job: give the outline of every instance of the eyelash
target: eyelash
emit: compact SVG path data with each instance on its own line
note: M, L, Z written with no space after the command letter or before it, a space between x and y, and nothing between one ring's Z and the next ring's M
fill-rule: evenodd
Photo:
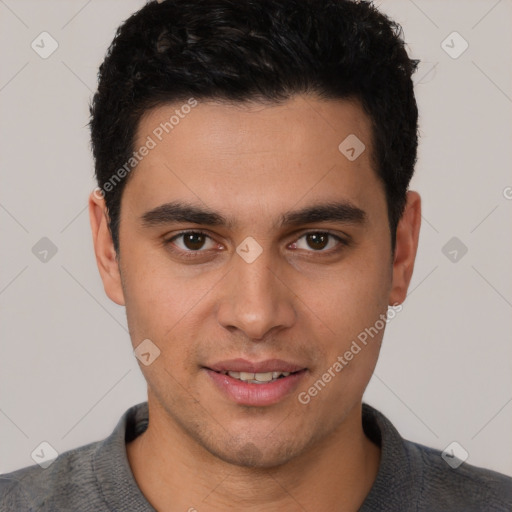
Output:
M164 245L169 247L171 251L185 258L195 258L201 255L201 253L207 253L209 250L187 250L187 251L174 247L173 241L187 234L197 234L202 235L213 241L213 238L207 233L200 230L188 230L186 231L182 231L168 239L164 240ZM335 248L326 251L322 250L315 251L315 250L306 251L306 252L319 254L330 255L335 254L345 247L349 246L349 241L328 231L323 231L318 230L314 231L310 231L303 233L291 243L295 243L302 238L311 234L323 234L333 238L339 243Z

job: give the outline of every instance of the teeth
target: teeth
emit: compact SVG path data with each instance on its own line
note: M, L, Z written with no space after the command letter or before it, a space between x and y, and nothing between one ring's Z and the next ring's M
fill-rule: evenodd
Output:
M255 380L261 382L268 382L272 380L273 378L273 372L268 372L264 373L258 373L254 374L255 376Z
M281 376L286 377L290 375L290 372L278 372L280 371L272 372L253 373L247 372L239 372L229 371L225 373L227 373L230 377L247 382L252 383L267 383L277 379Z

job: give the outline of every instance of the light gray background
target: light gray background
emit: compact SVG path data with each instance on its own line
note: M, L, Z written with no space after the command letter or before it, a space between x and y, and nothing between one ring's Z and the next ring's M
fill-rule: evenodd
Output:
M124 410L146 398L145 383L131 350L124 311L106 298L95 264L86 209L87 194L94 188L92 159L89 149L88 102L95 87L98 67L119 23L143 4L140 0L45 1L0 0L0 39L1 177L0 210L1 238L0 293L1 322L0 339L0 473L35 463L29 455L44 439L60 452L108 436ZM425 0L385 0L376 4L402 24L412 55L424 61L416 75L421 128L420 156L412 188L422 193L424 213L419 252L409 296L402 311L388 326L377 371L366 392L366 401L382 410L407 438L442 449L455 440L469 452L468 462L512 475L512 345L511 218L512 200L511 151L511 1ZM48 59L42 59L30 46L41 31L48 31L60 46ZM440 45L455 30L469 43L469 48L455 60ZM44 264L32 252L33 245L46 236L59 248L57 254ZM454 235L468 248L468 253L453 263L441 250Z

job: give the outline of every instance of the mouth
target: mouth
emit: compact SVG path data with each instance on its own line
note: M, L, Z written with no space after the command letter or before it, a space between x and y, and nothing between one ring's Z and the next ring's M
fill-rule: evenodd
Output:
M280 360L268 360L261 363L252 363L246 360L238 359L218 363L203 368L209 376L216 388L224 397L240 405L253 406L266 406L278 403L293 392L307 373L307 368Z
M245 382L253 384L265 384L270 383L297 373L304 370L300 370L293 372L282 371L264 372L254 373L248 372L226 371L215 372L223 375L227 375L232 378Z

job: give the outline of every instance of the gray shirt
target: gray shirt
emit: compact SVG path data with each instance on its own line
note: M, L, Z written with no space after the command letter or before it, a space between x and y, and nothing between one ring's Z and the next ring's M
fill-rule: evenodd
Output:
M129 408L121 418L111 435L102 441L92 443L63 453L46 469L35 465L0 476L0 512L58 511L100 512L105 511L147 512L155 510L147 501L137 485L128 462L125 443L135 438L148 427L147 401ZM512 478L492 471L464 464L453 470L441 456L441 452L403 439L391 423L380 412L363 403L363 426L368 437L381 447L381 462L376 480L359 512L392 511L426 511L431 512L454 511L468 512L477 511L512 511ZM190 505L201 511L200 502Z

